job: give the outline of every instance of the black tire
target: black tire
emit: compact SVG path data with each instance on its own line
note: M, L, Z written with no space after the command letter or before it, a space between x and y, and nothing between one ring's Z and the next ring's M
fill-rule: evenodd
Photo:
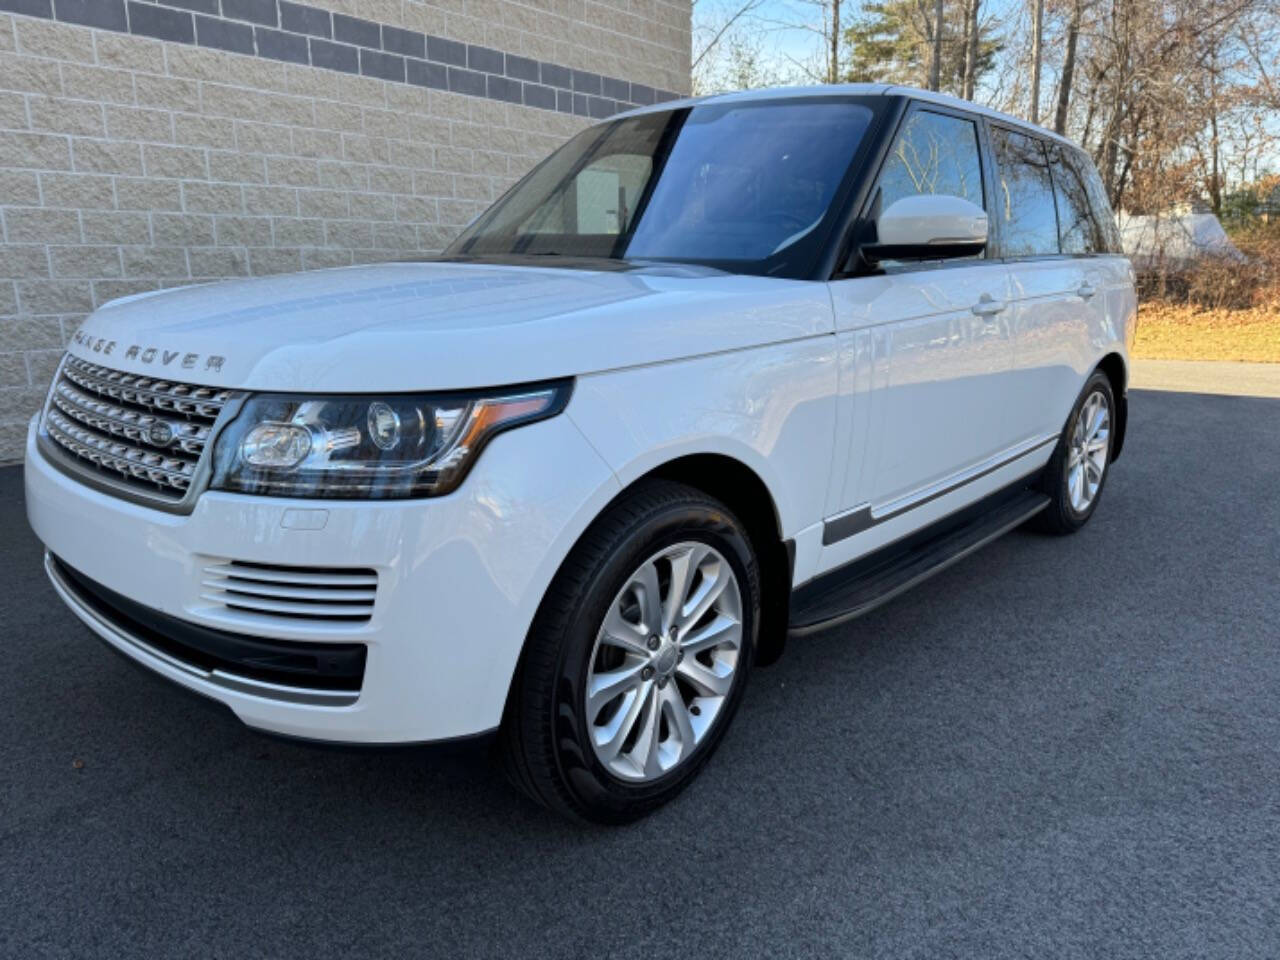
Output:
M1039 483L1040 489L1052 499L1049 506L1034 517L1029 523L1032 528L1048 534L1063 535L1075 533L1086 524L1098 506L1110 471L1112 453L1116 434L1115 429L1117 413L1114 394L1110 380L1104 372L1098 370L1093 373L1081 391L1060 436L1052 457L1042 473ZM1086 402L1095 393L1101 393L1106 402L1110 423L1107 439L1105 466L1095 494L1084 509L1078 510L1072 505L1068 479L1067 464L1071 449L1071 440Z
M719 744L741 700L756 649L761 599L759 566L744 527L723 504L692 487L656 479L643 482L607 509L590 527L562 565L536 614L511 689L498 743L504 765L512 782L533 800L563 815L600 823L619 824L636 820L673 798L693 780ZM583 693L599 629L608 610L635 570L657 551L685 541L699 541L714 547L730 564L741 593L742 641L734 682L714 720L691 753L658 779L637 783L619 778L601 764L591 743Z

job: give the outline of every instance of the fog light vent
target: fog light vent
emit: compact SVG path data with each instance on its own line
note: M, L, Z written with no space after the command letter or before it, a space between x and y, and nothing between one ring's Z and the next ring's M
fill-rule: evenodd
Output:
M377 585L377 572L369 568L333 568L272 565L230 560L204 567L202 598L234 610L283 619L353 623L367 622L372 615Z

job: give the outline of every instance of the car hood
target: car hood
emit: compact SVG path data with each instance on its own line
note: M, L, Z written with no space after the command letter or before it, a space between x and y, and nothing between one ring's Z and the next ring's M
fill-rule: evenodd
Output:
M115 369L207 385L281 391L397 391L465 388L537 381L745 348L832 331L830 300L824 284L735 275L678 266L609 271L441 262L402 262L194 286L142 294L107 303L88 318L71 342L71 353Z

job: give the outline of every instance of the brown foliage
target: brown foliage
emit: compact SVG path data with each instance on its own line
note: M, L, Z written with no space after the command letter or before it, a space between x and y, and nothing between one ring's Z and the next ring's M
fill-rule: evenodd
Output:
M1205 257L1188 266L1155 264L1138 275L1138 292L1141 300L1196 307L1211 310L1235 310L1270 309L1280 313L1280 223L1260 226L1231 238L1248 259L1243 262L1214 257Z

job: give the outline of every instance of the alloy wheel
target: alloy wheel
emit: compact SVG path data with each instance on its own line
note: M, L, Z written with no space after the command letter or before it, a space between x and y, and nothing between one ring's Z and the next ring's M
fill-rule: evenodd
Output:
M1105 395L1098 389L1085 398L1073 428L1066 463L1066 477L1068 494L1072 508L1078 513L1087 511L1098 494L1107 465L1111 419L1109 403Z
M741 591L731 565L717 549L702 542L681 542L655 553L633 572L610 605L592 651L585 689L585 706L590 738L598 760L614 775L628 781L652 781L687 760L715 722L735 682L743 640Z

